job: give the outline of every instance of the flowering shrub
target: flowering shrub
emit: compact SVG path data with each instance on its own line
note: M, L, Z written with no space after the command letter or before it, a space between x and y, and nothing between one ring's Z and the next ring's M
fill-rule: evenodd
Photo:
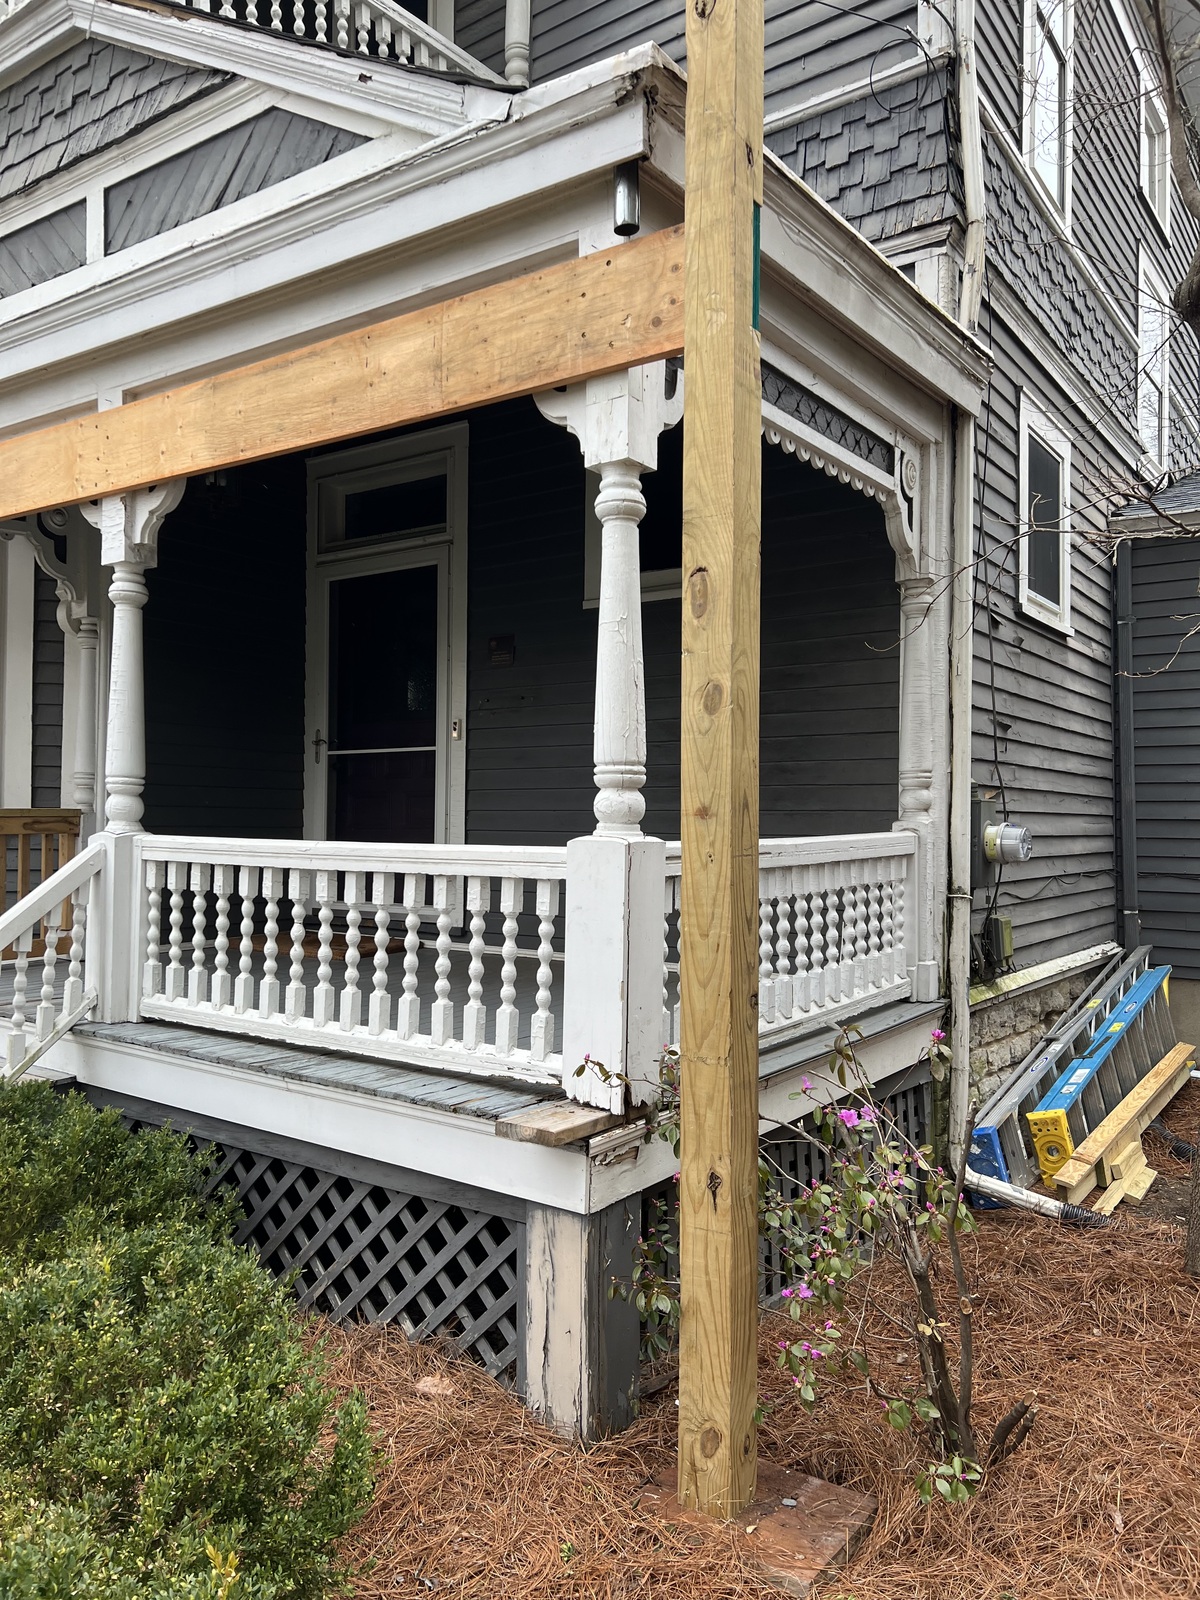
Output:
M825 1372L859 1373L877 1399L888 1424L898 1429L921 1428L936 1456L918 1476L918 1492L927 1504L935 1494L951 1503L967 1499L982 1484L985 1468L1020 1446L1037 1414L1028 1400L1012 1408L981 1452L971 1424L974 1309L958 1241L976 1227L958 1184L936 1163L930 1146L915 1146L884 1106L874 1101L856 1060L850 1029L839 1037L830 1065L848 1094L848 1104L822 1106L790 1129L818 1152L814 1167L827 1174L790 1194L783 1171L765 1153L759 1160L759 1231L789 1280L781 1296L796 1329L794 1337L779 1340L777 1358L802 1406L814 1408ZM908 1325L920 1363L920 1381L898 1391L883 1387L873 1375L860 1319L852 1330L844 1323L845 1291L852 1278L877 1249L891 1254L904 1268L914 1296ZM648 1353L660 1357L673 1343L679 1316L677 1201L661 1203L638 1248L633 1281L614 1290L633 1297L645 1320ZM951 1324L943 1320L933 1285L935 1256L943 1249L948 1254L957 1296L958 1372L952 1366L946 1339ZM678 1149L679 1062L675 1052L666 1053L663 1069L664 1118L658 1132ZM930 1052L944 1050L944 1034L935 1029ZM813 1085L805 1078L801 1092L813 1095Z

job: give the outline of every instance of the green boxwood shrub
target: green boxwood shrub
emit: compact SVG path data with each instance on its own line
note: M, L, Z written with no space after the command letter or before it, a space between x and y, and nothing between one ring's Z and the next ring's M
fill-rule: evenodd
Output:
M24 1083L0 1092L0 1167L6 1199L0 1209L0 1600L313 1600L343 1586L334 1546L370 1498L370 1450L363 1404L354 1398L338 1408L321 1380L321 1350L307 1347L285 1290L229 1238L230 1205L202 1200L206 1166L180 1138L161 1132L127 1133L114 1112L96 1113L79 1096L57 1096L44 1084Z

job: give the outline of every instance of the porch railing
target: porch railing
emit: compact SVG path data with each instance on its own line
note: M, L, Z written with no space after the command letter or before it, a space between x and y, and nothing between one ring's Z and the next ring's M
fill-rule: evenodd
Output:
M820 1018L834 1018L880 1000L905 998L910 992L908 969L910 963L906 892L917 837L904 831L873 834L764 840L760 852L759 895L759 1036L782 1034ZM679 1041L678 921L680 905L681 869L679 844L668 844L664 908L663 1038L674 1047Z
M138 843L145 893L140 1015L242 1034L475 1073L551 1083L561 1078L563 1061L556 1047L556 968L561 965L560 909L566 870L566 848L500 851L483 847L366 845L142 836Z

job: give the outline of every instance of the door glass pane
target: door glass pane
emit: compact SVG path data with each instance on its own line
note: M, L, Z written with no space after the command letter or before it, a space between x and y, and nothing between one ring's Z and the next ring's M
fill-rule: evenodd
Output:
M433 746L436 742L437 682L437 612L438 568L430 565L337 579L329 584L329 747L333 750L390 750Z
M435 751L362 755L330 755L328 774L329 791L328 832L330 838L382 842L430 843L435 841L436 752Z
M1061 461L1030 433L1028 441L1028 588L1057 606L1061 604L1061 544L1060 525L1062 513L1061 478Z

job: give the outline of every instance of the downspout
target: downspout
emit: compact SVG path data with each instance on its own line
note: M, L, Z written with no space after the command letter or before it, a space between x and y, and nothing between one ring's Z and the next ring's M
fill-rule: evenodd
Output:
M949 933L948 974L951 1055L949 1133L951 1163L956 1171L960 1164L970 1108L970 1076L971 780L975 485L975 420L961 411L956 421L955 450L950 709L951 737ZM965 212L964 258L958 321L971 334L977 331L984 279L986 222L981 133L975 59L975 0L957 0L957 79Z

